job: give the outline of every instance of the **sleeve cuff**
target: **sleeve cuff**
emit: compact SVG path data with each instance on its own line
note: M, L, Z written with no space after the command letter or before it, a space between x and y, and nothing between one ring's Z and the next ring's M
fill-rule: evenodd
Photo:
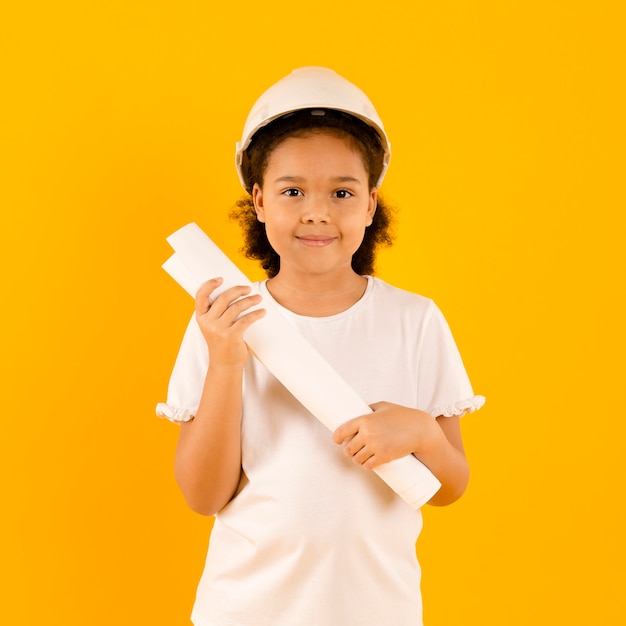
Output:
M167 419L175 423L181 423L190 421L195 417L195 413L188 409L176 407L165 403L158 403L156 407L156 416Z
M457 416L462 416L468 413L472 413L480 409L485 403L486 399L484 396L476 395L469 399L460 401L447 405L438 407L428 411L434 418L442 416L446 417Z

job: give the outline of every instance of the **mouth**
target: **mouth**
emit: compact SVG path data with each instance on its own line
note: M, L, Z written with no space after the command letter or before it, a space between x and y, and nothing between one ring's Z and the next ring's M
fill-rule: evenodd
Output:
M306 246L313 247L324 247L333 243L336 239L336 237L331 237L324 235L307 235L303 236L297 236L296 239L301 243Z

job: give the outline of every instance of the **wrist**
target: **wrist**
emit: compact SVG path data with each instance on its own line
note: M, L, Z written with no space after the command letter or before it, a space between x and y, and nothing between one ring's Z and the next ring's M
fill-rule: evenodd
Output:
M244 363L232 362L217 362L211 361L206 372L206 381L211 383L212 388L227 389L234 385L241 386L243 379Z
M416 410L416 419L417 423L416 428L417 433L415 441L415 446L414 455L419 458L436 454L442 443L442 439L446 437L434 418L429 414L424 411Z

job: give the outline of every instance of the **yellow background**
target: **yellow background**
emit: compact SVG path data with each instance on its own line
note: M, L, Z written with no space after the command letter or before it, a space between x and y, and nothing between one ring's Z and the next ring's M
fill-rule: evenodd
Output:
M234 145L253 100L269 85L299 65L329 65L363 88L375 103L391 137L394 158L382 191L399 207L399 238L378 264L381 278L434 298L448 317L476 391L488 397L486 408L462 421L473 474L470 489L459 503L444 509L425 509L426 527L419 544L427 625L618 624L624 617L624 333L624 23L619 2L525 1L356 2L135 2L131 0L24 2L0 9L2 293L0 623L12 626L184 625L188 619L211 522L187 510L175 485L171 466L178 428L155 417L193 302L159 267L171 252L164 237L194 220L235 258L239 231L225 216L240 192L233 164ZM252 278L259 270L239 261Z

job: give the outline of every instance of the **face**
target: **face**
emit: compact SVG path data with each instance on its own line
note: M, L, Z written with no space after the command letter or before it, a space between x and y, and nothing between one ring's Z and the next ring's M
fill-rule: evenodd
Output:
M352 272L350 260L362 242L366 227L371 224L376 207L376 189L369 190L368 174L360 154L344 139L333 134L323 132L288 138L275 148L269 159L262 186L255 184L252 195L258 219L265 223L268 240L281 259L280 274L297 272L312 275Z

